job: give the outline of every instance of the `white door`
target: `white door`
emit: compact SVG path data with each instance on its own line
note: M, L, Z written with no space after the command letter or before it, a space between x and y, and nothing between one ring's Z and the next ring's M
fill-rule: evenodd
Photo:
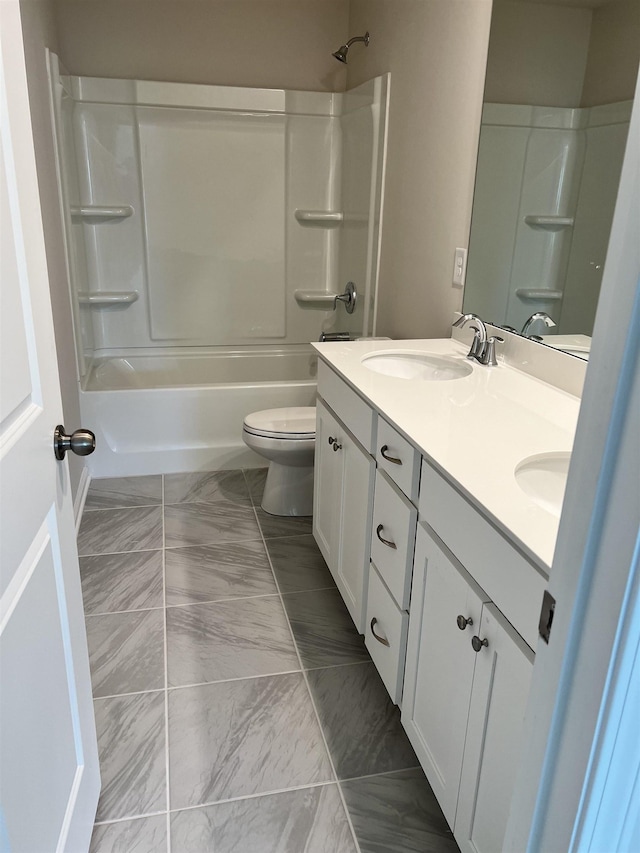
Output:
M95 728L67 461L57 463L53 450L53 431L62 420L45 251L34 157L18 0L0 1L0 93L2 117L0 179L1 254L0 307L0 804L0 849L26 853L87 850L100 786Z
M533 668L534 654L493 604L485 603L480 621L472 632L487 645L472 648L469 636L468 651L476 657L454 834L462 853L492 853L502 850L512 796L522 748L522 730Z
M341 499L342 515L341 519L338 582L339 588L358 631L363 635L366 606L366 584L368 575L371 545L371 525L375 477L375 461L343 427L339 449L336 455L344 455Z
M341 506L340 507L343 456L333 450L334 443L340 439L341 429L336 420L318 398L316 408L316 437L314 489L313 534L330 570L335 577L338 567Z
M483 604L488 599L471 578L445 554L423 527L419 525L416 543L402 712L402 721L450 827L455 823L465 741L476 656L469 644L480 622Z

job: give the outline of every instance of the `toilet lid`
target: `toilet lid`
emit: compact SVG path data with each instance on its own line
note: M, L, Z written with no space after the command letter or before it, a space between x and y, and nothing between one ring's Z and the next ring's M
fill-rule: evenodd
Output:
M316 407L289 407L284 408L265 410L252 413L245 418L244 425L245 430L256 435L268 437L314 438L316 429Z

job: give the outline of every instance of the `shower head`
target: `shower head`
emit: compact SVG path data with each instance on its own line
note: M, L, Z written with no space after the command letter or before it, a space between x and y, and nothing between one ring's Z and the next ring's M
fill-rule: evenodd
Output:
M364 36L351 38L336 51L332 55L339 61L347 65L347 56L350 46L355 42L364 42L365 47L369 45L370 37L368 30Z

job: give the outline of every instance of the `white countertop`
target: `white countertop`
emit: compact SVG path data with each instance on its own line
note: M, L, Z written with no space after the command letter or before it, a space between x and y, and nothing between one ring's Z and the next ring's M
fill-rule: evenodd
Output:
M548 574L556 542L559 519L533 502L518 486L514 473L516 466L524 459L535 454L572 450L580 402L579 398L504 364L489 368L466 359L468 347L452 339L365 341L313 344L321 358L417 447L425 457L468 497ZM471 375L447 381L408 380L377 374L360 363L363 356L376 352L402 352L406 351L450 356L472 366Z

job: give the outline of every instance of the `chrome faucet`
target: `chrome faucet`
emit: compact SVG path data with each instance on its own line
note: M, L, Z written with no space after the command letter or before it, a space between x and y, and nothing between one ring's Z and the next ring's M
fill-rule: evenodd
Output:
M472 321L477 324L471 327L474 331L474 337L467 358L477 359L480 363L485 351L487 342L487 332L485 324L476 314L468 313L461 316L458 320L453 323L453 327L463 328L468 322Z
M487 331L485 323L476 315L470 313L462 316L452 325L455 327L464 327L468 322L473 321L476 325L471 327L475 332L473 341L467 357L475 359L480 364L486 366L497 366L495 343L504 343L504 339L498 336L493 336L487 339Z
M543 321L548 328L552 328L556 326L555 321L545 312L536 312L530 316L524 324L521 333L524 336L528 336L527 334L532 324L537 321Z

